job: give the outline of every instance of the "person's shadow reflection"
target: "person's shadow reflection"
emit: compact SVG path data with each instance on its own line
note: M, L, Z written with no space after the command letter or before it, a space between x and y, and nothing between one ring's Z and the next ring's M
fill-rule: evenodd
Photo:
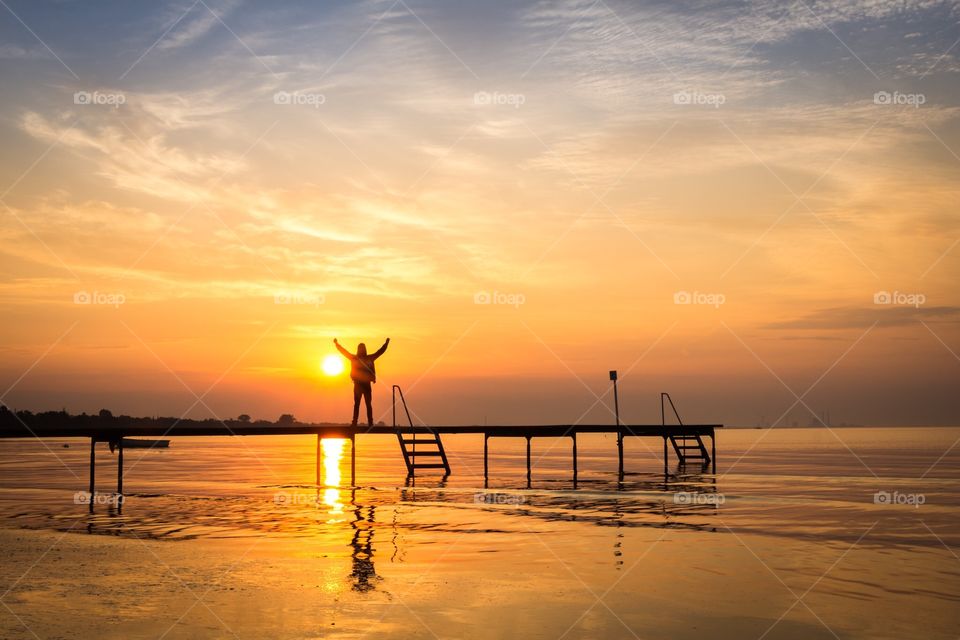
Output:
M351 489L351 504L353 508L354 518L351 522L353 534L350 544L352 548L351 556L352 560L352 570L350 577L353 583L352 589L359 592L367 592L376 588L376 582L382 579L376 572L374 561L373 539L375 530L375 520L376 506L364 506L357 503L356 498L356 489Z

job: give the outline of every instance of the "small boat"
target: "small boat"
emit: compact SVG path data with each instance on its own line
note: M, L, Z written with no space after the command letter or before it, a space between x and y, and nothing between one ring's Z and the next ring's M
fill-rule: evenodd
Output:
M136 439L122 438L122 444L124 448L168 448L169 446L170 440L166 439L155 440L147 439Z

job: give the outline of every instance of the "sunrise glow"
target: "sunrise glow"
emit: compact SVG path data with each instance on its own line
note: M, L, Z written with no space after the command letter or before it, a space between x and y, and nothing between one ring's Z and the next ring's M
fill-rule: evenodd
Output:
M343 373L345 367L343 358L338 355L328 355L323 360L321 366L323 373L328 376L337 376Z
M627 418L646 421L658 415L650 395L665 388L704 411L693 418L745 424L807 424L827 410L837 423L948 424L954 420L960 309L957 195L960 182L956 22L949 6L907 3L771 4L513 3L496 4L284 3L285 10L232 0L158 7L120 3L111 21L80 3L16 3L4 10L3 156L0 162L4 335L0 379L9 406L209 418L236 415L348 421L332 341L375 349L390 335L391 352L376 365L379 379L416 387L417 414L434 422L609 420L609 409L596 402L610 368L622 368L624 394L645 398L622 406ZM390 387L382 382L372 389L379 405ZM827 376L800 403L794 401L829 369Z
M632 640L637 638L957 640L960 611L960 0L283 0L0 0L0 587L0 638L224 638Z

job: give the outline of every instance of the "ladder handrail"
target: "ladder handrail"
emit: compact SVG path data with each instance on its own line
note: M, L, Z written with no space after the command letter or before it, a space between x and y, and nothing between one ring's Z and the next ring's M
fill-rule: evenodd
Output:
M414 427L402 390L399 385L394 384L392 387L392 404L393 426L396 430L397 426L396 415L396 396L399 391L401 401L408 420L409 425L412 429L413 425Z
M394 430L398 429L396 418L396 398L398 391L405 412L407 416L410 427L413 428L412 420L402 390L398 384L392 384L392 404L393 424ZM412 435L412 449L415 455L416 449L416 431ZM401 442L401 447L406 450L402 441L402 437L398 431L397 435Z
M678 459L681 464L685 464L687 457L693 457L696 459L703 460L705 464L709 462L711 458L699 434L694 434L693 438L696 442L696 446L689 445L690 436L685 435L677 436L667 431L666 414L666 404L669 404L677 420L679 426L683 426L683 423L669 393L665 392L661 392L661 414L662 426L664 430L664 453L666 458L666 452L667 440L669 440L673 447ZM699 449L700 456L690 456L684 452L693 448ZM683 446L678 445L676 441L677 437L681 438Z
M414 428L411 415L402 390L399 385L393 384L392 389L392 413L393 427L396 432L408 471L408 476L412 476L418 466L416 462L418 438L418 433ZM429 426L423 425L429 433L433 435L433 440L421 440L420 444L436 444L438 452L427 452L421 455L439 455L446 474L450 473L449 463L439 434L433 431ZM396 414L398 393L410 427L409 440L406 440L400 426L398 426ZM421 464L418 468L438 468L437 464L429 464L425 466ZM411 450L407 450L407 443L411 444Z
M665 407L664 398L668 401L675 416L680 426L683 426L682 421L669 393L665 392L661 392L661 410L662 426L666 428L665 413Z

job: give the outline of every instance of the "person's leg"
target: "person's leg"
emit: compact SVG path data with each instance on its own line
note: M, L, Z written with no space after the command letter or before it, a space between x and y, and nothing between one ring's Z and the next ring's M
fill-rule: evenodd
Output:
M373 426L372 398L372 385L369 383L367 383L363 392L366 405L367 414L368 422L368 426Z
M353 412L352 425L356 427L358 419L362 391L362 388L360 383L354 382L354 401Z

